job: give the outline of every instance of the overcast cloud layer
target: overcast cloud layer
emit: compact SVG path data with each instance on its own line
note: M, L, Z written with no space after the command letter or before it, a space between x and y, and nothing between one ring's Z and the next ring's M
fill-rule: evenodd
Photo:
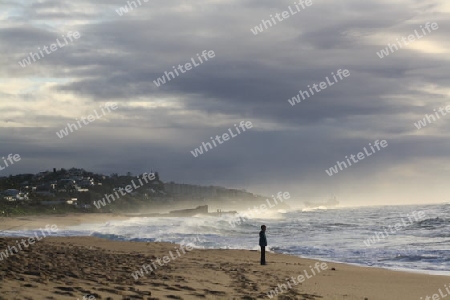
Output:
M241 188L268 195L286 190L300 200L323 200L335 193L343 204L423 203L448 201L449 187L450 114L418 131L414 123L450 103L450 3L446 0L419 1L411 0L343 0L313 0L311 6L256 35L250 29L260 24L261 20L294 6L293 1L248 0L244 1L199 0L181 1L151 0L121 16L115 11L128 3L122 0L76 1L0 1L0 112L0 156L17 153L22 157L21 161L0 172L0 176L74 166L106 174L158 170L163 180ZM252 129L197 157L189 152L213 136L222 134L242 120L253 122ZM331 177L324 171L351 154L356 154L378 139L387 141L389 146ZM350 76L294 106L287 101L314 83L319 83L339 69L349 69ZM118 109L61 139L55 133L108 102L117 102ZM179 64L185 64L204 50L214 50L215 57L159 87L152 82ZM39 48L54 43L69 31L79 31L81 38L23 68L17 63ZM381 59L375 53L412 33L428 22L437 22L438 29Z

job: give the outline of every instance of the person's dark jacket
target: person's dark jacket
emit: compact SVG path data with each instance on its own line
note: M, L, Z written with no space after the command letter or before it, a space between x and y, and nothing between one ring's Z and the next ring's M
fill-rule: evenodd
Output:
M259 234L259 246L267 246L267 241L266 237L265 232L261 230Z

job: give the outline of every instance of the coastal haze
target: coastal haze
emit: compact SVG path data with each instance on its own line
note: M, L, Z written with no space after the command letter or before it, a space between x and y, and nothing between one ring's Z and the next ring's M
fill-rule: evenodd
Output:
M130 8L126 1L102 1L94 3L82 0L75 3L68 1L25 1L0 3L1 82L0 125L1 155L20 154L21 161L0 172L1 176L63 168L78 167L105 174L130 172L137 174L153 169L159 171L165 180L203 185L216 185L246 190L268 196L281 191L289 191L297 201L324 201L336 194L342 206L447 202L448 191L449 116L443 117L418 130L414 124L441 107L448 106L449 4L445 1L312 1L299 10L290 1L147 1ZM325 171L352 154L356 155L377 140L387 140L388 146L331 177ZM252 128L196 157L190 152L211 138L234 129L242 121L252 123ZM288 100L315 83L328 82L335 83L292 106ZM95 112L99 117L60 139L55 133ZM175 72L172 67L191 62L193 69L180 71L159 87L153 82L168 72ZM24 67L19 63L40 49L44 55ZM269 19L271 14L276 22L255 35L253 29ZM381 58L378 54L390 44L397 44L398 49ZM288 18L278 22L274 13L289 12ZM348 70L350 76L333 79L339 70ZM117 104L116 109L100 111L108 102ZM412 34L417 37L407 45L401 39ZM438 24L438 29L425 28L426 22ZM42 47L57 44L46 53Z

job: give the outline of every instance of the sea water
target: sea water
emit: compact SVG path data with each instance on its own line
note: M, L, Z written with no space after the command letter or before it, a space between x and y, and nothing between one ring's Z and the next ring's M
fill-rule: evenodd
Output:
M273 215L268 219L262 214L255 218L244 219L239 224L233 223L233 216L214 217L208 216L157 218L137 217L124 221L112 221L102 224L86 224L60 229L56 235L63 236L94 236L108 239L125 241L191 243L197 248L210 249L238 249L257 250L260 226L265 223L269 251L334 262L338 262L411 271L450 275L450 204L437 204L436 205L390 206L301 210ZM33 236L34 230L8 231L0 232L4 236ZM405 222L408 216L417 215L420 211L422 219L409 218L413 222Z

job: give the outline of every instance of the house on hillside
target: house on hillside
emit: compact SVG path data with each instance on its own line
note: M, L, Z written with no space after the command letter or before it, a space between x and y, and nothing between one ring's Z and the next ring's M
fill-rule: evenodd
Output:
M28 195L27 193L23 193L16 189L8 189L1 193L2 197L8 201L21 201L30 200L28 199Z

